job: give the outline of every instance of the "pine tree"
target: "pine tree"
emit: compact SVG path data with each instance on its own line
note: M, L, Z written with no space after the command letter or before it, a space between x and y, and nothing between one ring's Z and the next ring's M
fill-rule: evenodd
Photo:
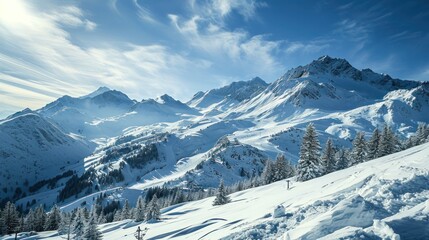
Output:
M351 164L353 165L361 163L366 161L367 159L367 148L363 132L361 132L357 134L353 142L353 148L351 154Z
M265 163L265 166L262 175L261 175L263 183L265 184L269 184L275 181L275 168L274 164L271 160L267 159Z
M84 208L79 208L76 213L72 226L72 232L74 235L74 239L79 239L77 240L83 239L84 232L85 228L86 219L85 215L85 211Z
M312 123L307 126L306 132L303 137L300 152L300 158L298 162L297 173L297 181L306 181L318 177L322 175L322 168L320 160L320 145L316 131Z
M101 211L98 218L98 223L100 224L107 223L107 220L103 210L101 210Z
M61 214L60 210L57 205L54 205L51 209L50 213L47 216L45 224L45 230L56 230L58 229L61 222Z
M350 164L349 165L348 155L347 151L343 149L340 149L335 155L336 162L335 165L335 169L337 170L341 170L347 168Z
M368 148L368 152L367 159L369 160L374 159L379 157L379 152L380 152L379 148L380 140L380 133L378 129L376 128L373 132L373 133L370 140L369 139L367 150Z
M25 222L24 230L27 231L35 231L35 211L34 213L33 209L30 209L26 217Z
M287 178L288 176L287 162L285 157L283 154L279 154L276 159L275 163L274 164L274 181L277 181L282 180Z
M416 145L422 144L426 142L427 142L429 134L429 130L428 126L424 123L419 123L416 134Z
M121 220L129 219L131 218L130 215L130 208L128 200L125 200L122 210L121 216Z
M333 146L332 140L329 138L327 141L325 146L325 150L322 157L322 161L324 169L324 173L327 174L332 172L335 171L335 150Z
M18 230L17 229L19 225L19 215L14 204L10 202L7 202L2 212L1 219L2 219L3 227L2 233L5 234L11 234Z
M144 221L145 217L145 203L143 198L141 197L143 196L139 196L139 197L136 204L134 217L136 222Z
M147 210L146 217L147 221L151 221L158 220L160 217L160 209L158 201L158 198L156 194L152 196L152 198L148 205Z
M287 160L286 161L286 178L292 177L296 175L296 170L294 166L292 165L291 161Z
M396 136L393 132L391 128L386 125L385 125L382 132L380 140L379 151L379 157L385 156L396 152L400 150L399 143L399 142Z
M72 236L71 237L72 231L73 223L71 214L67 213L62 213L61 220L60 225L59 223L58 234L61 235L66 235L66 239L69 240L70 240Z
M113 219L113 222L120 221L122 220L122 211L119 209L115 211Z
M216 196L216 197L213 203L214 207L216 205L222 205L226 204L230 202L230 198L227 195L226 189L225 189L223 180L221 179Z
M86 225L83 237L84 237L85 240L98 240L102 239L102 235L100 231L98 230L97 223L95 218L90 218L87 225Z
M41 205L37 208L36 209L34 215L34 230L38 232L44 231L45 224L46 220L46 213L44 209L43 205Z
M98 219L99 217L97 212L100 210L97 210L101 207L100 206L96 204L93 204L91 208L91 209L90 213L89 218L95 219L96 222L98 222Z

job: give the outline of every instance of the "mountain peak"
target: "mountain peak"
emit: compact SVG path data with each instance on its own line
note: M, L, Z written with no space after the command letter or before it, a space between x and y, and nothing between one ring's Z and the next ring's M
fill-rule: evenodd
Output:
M263 85L267 85L267 84L264 80L257 76L253 78L248 82L260 84Z
M333 58L327 55L325 55L320 57L316 60L312 61L308 66L319 67L321 67L325 70L329 70L338 69L345 70L349 68L353 68L351 64L345 59L341 58Z
M163 94L163 95L156 98L156 101L163 104L166 103L177 102L177 100L167 94Z
M34 113L34 111L30 110L32 109L26 108L21 111L15 113L7 117L6 120L9 120L16 117L30 113Z
M88 98L92 98L109 91L111 91L111 89L107 87L103 86L101 87L100 87L96 90L95 91L90 93L90 94L82 96L82 97L79 98L83 99Z

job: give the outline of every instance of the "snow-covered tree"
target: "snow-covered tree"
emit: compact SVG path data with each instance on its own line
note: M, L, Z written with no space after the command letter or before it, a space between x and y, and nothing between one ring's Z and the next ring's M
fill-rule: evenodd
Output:
M51 209L51 210L47 216L45 224L45 230L56 230L58 229L61 222L61 214L60 210L57 205L54 205Z
M429 133L429 127L424 123L419 123L416 134L416 139L415 141L416 145L422 144L428 141Z
M367 159L369 160L374 159L379 157L379 151L380 137L380 133L378 129L376 128L373 132L373 133L370 140L369 140L367 148L367 154L368 152Z
M83 237L86 240L98 240L102 239L102 235L97 226L97 222L95 218L90 218L87 225L86 225Z
M90 214L89 217L91 219L95 219L96 222L98 222L99 216L99 214L97 213L101 212L101 206L97 204L93 204L91 208Z
M148 205L146 215L146 219L149 221L158 220L160 217L160 209L158 201L158 198L156 194L152 196L152 198Z
M34 215L34 230L38 232L43 231L44 231L45 224L46 220L46 213L44 209L43 205L41 205L37 208L36 209Z
M350 158L351 158L351 164L354 165L364 162L367 160L367 148L366 143L363 132L359 132L356 136L353 142L353 146Z
M122 210L121 216L121 220L130 219L130 208L128 200L125 200Z
M31 208L27 214L26 219L25 217L24 231L34 231L35 229L35 213L32 209Z
M11 203L12 202L7 202L2 212L1 213L1 221L3 226L2 233L5 234L9 234L14 233L17 229L19 225L19 214L16 208L15 204Z
M230 202L230 198L227 195L227 193L224 184L223 179L221 179L216 196L216 197L213 203L214 207L216 205L222 205L226 204Z
M102 208L98 217L98 220L97 220L99 224L107 223L107 220L103 210Z
M399 150L399 142L396 136L393 132L391 128L389 126L385 125L382 132L379 147L379 157L385 156L396 152Z
M304 181L312 179L318 177L322 175L322 165L320 161L320 145L316 131L313 124L311 122L307 127L306 132L303 137L301 145L300 154L300 158L298 162L297 171L297 181Z
M269 184L275 181L275 168L274 164L271 160L267 159L265 163L265 166L263 172L261 176L264 185L265 184Z
M79 208L76 213L76 215L73 221L72 228L72 232L74 235L74 239L79 239L77 240L83 239L84 232L85 228L86 219L85 214L86 216L84 208Z
M142 196L139 196L136 203L135 211L134 215L135 221L139 222L144 220L145 218L145 204L144 200Z
M332 172L335 171L335 150L331 139L329 138L326 143L324 152L322 156L322 161L325 175Z
M274 164L274 180L277 181L285 179L288 177L288 168L287 161L284 155L283 154L279 154L276 159L275 163Z
M340 149L336 152L335 157L336 161L335 165L335 169L337 170L341 170L347 168L350 164L349 165L348 152L344 149Z
M113 221L115 222L117 221L121 221L122 219L122 212L119 208L118 210L116 210L113 217Z
M62 213L61 220L60 225L59 223L58 233L61 237L61 235L65 235L65 239L70 240L72 236L72 227L73 223L71 214L69 213Z

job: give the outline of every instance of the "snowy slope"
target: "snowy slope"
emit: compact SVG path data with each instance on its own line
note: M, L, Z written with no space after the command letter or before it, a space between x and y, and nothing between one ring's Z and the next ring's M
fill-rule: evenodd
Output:
M15 188L19 187L23 192L27 192L27 187L41 180L51 178L68 169L69 165L80 165L83 169L83 158L91 153L94 148L93 144L90 144L74 136L66 134L40 115L30 110L25 110L15 114L0 122L0 154L0 181L2 189L7 189L7 192L2 190L0 200L15 195Z
M236 105L241 102L248 100L257 95L265 89L269 85L257 76L251 80L235 82L221 88L211 90L204 92L200 92L196 93L193 97L187 104L193 107L204 110L207 114L214 115L218 113L222 112Z
M134 224L128 220L99 226L105 239L134 239L133 234L138 226L150 228L145 239L304 239L400 239L428 239L429 189L429 143L394 154L370 161L305 182L296 182L292 178L291 189L287 190L284 181L231 194L232 203L212 207L213 197L197 201L175 205L162 210L161 222ZM285 214L277 218L272 217L274 209L281 204L285 209ZM61 239L46 231L39 236L49 239Z
M232 153L243 155L248 151L272 159L279 153L285 154L288 159L296 164L299 154L299 148L303 132L308 123L313 122L317 130L322 147L328 138L332 138L335 145L349 147L357 132L364 131L367 137L376 127L381 128L384 123L388 123L398 133L404 137L415 131L419 121L429 123L429 92L427 83L393 79L387 75L375 73L368 69L358 70L353 67L345 60L324 56L307 65L291 69L276 81L268 85L259 78L246 82L237 82L218 89L197 93L192 100L185 104L167 95L154 99L143 100L139 102L129 99L125 94L103 87L88 95L78 98L65 96L39 110L40 114L57 123L55 127L97 142L99 146L92 154L83 160L85 169L95 168L97 174L106 175L115 170L123 173L125 179L112 183L100 183L100 189L127 192L142 191L148 187L161 185L167 182L181 186L191 183L203 187L213 187L220 178L229 178L227 185L243 178L236 173L241 168L248 173L259 170L259 162L254 167L248 158L244 161L230 157ZM216 142L225 135L232 143L236 138L240 145L221 151L219 157L228 159L237 166L229 166L221 161L212 161L207 157L217 149ZM140 156L138 152L151 144L155 144L158 156L145 162L138 167L132 166L125 160L135 155ZM55 201L57 192L51 191L49 196L44 196L40 202L49 206ZM91 196L84 196L84 189L77 202L90 201Z
M136 101L130 99L123 93L115 90L111 90L107 88L99 88L98 90L85 96L78 98L68 96L64 96L40 109L36 111L43 116L48 118L57 123L65 132L77 134L87 137L90 139L98 137L113 136L120 134L120 132L107 130L99 127L94 123L102 119L109 118L124 114L134 105Z
M119 136L123 130L129 127L145 125L161 122L174 122L184 118L200 115L198 111L177 100L165 94L157 99L150 99L139 102L130 99L124 93L104 87L101 87L92 93L78 98L64 96L40 109L36 111L42 115L51 119L67 132L81 135L89 139Z

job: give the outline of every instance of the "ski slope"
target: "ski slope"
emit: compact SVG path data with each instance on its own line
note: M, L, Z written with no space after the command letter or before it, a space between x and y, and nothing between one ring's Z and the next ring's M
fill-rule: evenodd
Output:
M232 202L222 206L212 206L213 197L197 201L175 205L162 210L161 221L153 223L135 223L131 220L99 225L105 239L135 239L133 235L138 226L149 228L145 239L340 239L429 239L429 143L400 152L370 161L305 182L296 182L291 178L291 188L287 191L285 180L271 184L235 193L230 195ZM35 237L46 239L62 239L53 232L44 232ZM272 217L274 209L281 204L285 209L285 214L276 218Z

